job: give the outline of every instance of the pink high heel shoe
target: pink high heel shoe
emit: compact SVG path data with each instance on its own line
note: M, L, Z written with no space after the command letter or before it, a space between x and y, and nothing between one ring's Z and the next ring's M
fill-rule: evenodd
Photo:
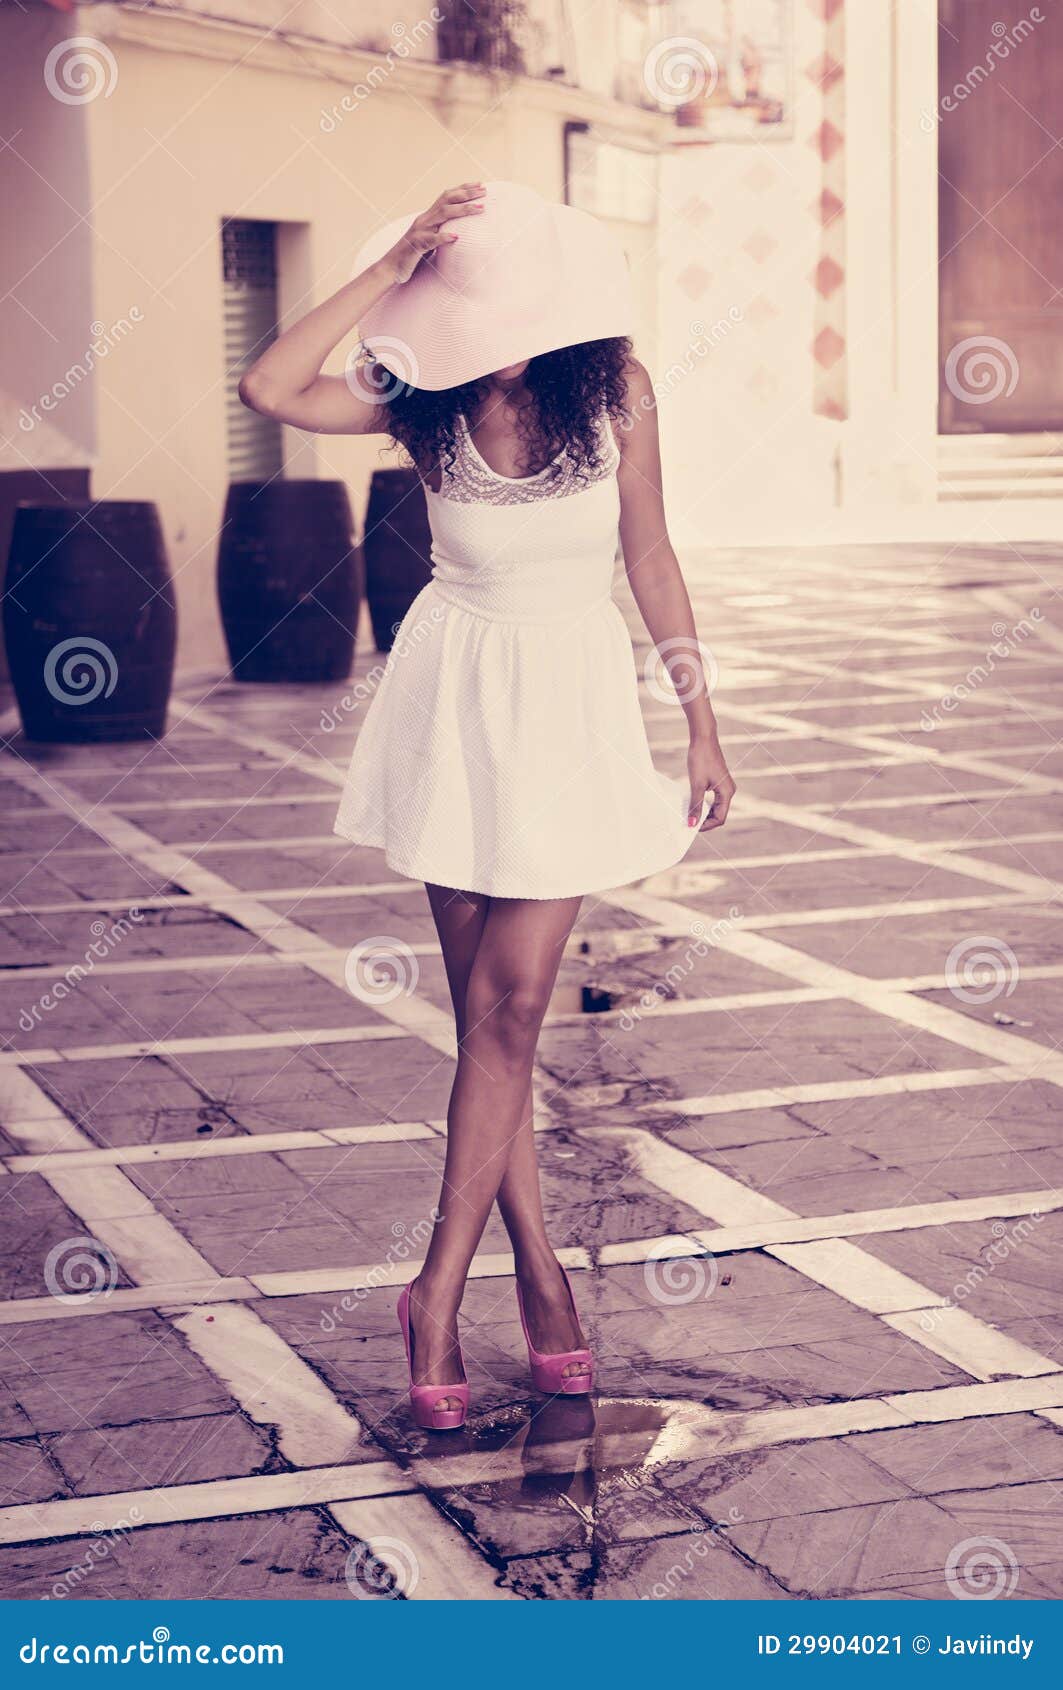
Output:
M534 1348L528 1326L519 1281L516 1281L516 1291L522 1328L527 1347L531 1374L535 1388L549 1395L565 1394L580 1395L588 1394L593 1388L593 1357L590 1349L582 1348L566 1352L542 1354ZM573 1294L567 1273L561 1268L574 1314L578 1318ZM575 1363L579 1365L581 1371L566 1376L563 1369Z
M414 1421L419 1428L427 1430L459 1429L466 1423L469 1401L469 1388L467 1382L438 1385L418 1385L413 1382L413 1335L409 1318L410 1286L405 1286L400 1294L397 1311L399 1323L403 1333L411 1383L409 1391ZM461 1405L459 1409L441 1409L435 1406L441 1397L458 1398Z

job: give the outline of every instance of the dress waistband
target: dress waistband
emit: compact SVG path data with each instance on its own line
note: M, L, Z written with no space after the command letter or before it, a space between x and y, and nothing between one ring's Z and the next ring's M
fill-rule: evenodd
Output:
M606 608L618 609L610 593L603 593L576 605L568 603L551 614L540 611L528 615L513 605L496 605L487 603L478 593L433 575L429 587L436 595L456 608L485 621L523 626L559 626L570 625Z

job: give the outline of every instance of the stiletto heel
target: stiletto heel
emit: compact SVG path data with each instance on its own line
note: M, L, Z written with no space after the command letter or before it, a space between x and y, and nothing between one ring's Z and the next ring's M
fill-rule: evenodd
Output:
M467 1382L438 1385L418 1385L413 1382L413 1336L409 1317L410 1287L406 1285L400 1294L397 1311L398 1319L404 1338L407 1362L410 1373L409 1394L415 1423L420 1429L439 1430L460 1429L466 1422L469 1402L469 1388ZM461 1405L459 1409L439 1409L435 1405L441 1397L458 1398Z
M551 1395L563 1394L584 1395L593 1390L593 1353L587 1348L555 1353L540 1353L534 1347L528 1327L519 1281L516 1285L519 1314L528 1352L529 1364L533 1382L538 1390ZM566 1271L561 1268L574 1314L579 1323L572 1289ZM581 1371L565 1376L564 1369L574 1363L579 1365Z

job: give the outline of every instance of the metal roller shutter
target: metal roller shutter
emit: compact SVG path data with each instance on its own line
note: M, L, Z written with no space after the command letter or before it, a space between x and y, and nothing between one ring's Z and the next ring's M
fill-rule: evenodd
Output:
M247 409L238 398L237 387L243 372L277 336L278 303L275 223L267 221L228 218L222 225L224 312L225 391L228 473L231 481L267 480L283 472L282 425Z

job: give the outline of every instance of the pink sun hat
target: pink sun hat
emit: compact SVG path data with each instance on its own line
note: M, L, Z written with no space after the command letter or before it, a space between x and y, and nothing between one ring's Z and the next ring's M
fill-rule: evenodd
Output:
M483 213L444 224L460 236L424 257L408 281L394 285L365 314L359 326L363 349L405 384L435 391L457 386L544 353L584 342L632 334L635 322L634 298L626 257L617 239L601 221L582 210L549 201L522 183L499 181L486 183ZM379 229L359 250L352 274L360 273L390 249L415 219L407 214Z

